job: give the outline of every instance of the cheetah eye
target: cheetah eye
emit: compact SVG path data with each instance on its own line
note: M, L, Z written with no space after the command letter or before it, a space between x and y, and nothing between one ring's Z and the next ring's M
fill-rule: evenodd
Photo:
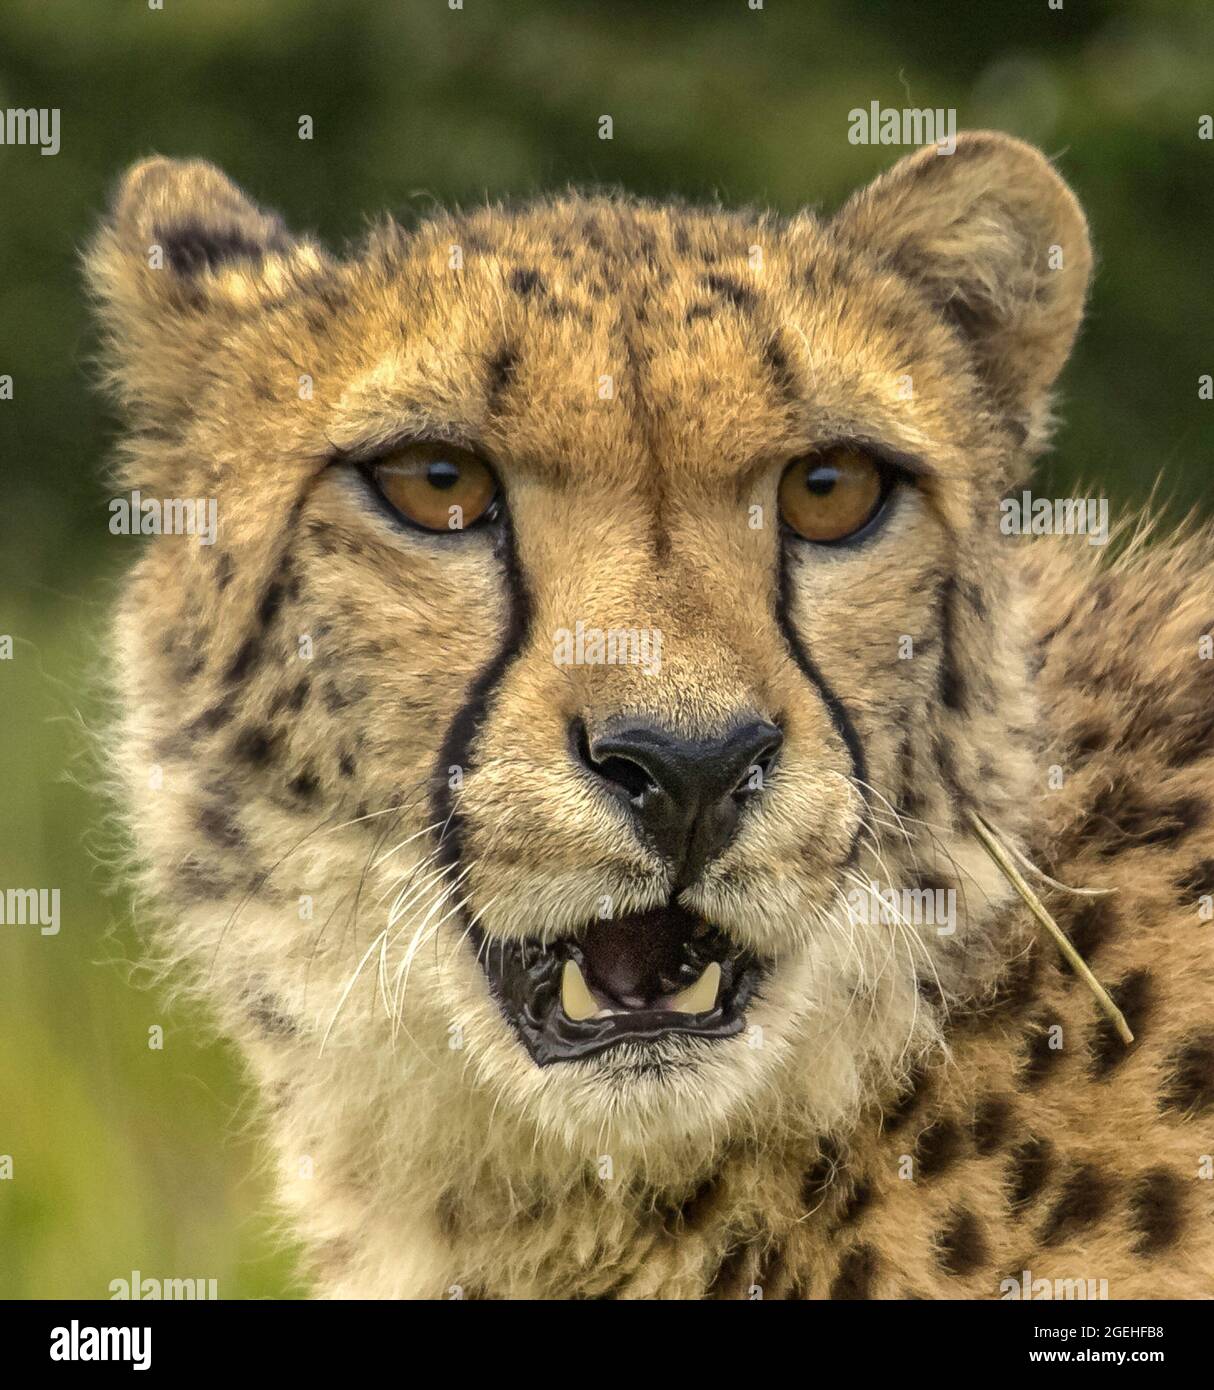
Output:
M890 490L891 478L889 471L874 457L856 446L840 445L796 460L786 467L779 486L779 506L782 519L799 537L816 543L829 544L846 540L864 528L876 515Z
M407 522L431 532L459 532L492 518L497 509L498 485L487 464L470 452L450 445L422 443L407 446L367 467L366 474L385 502Z

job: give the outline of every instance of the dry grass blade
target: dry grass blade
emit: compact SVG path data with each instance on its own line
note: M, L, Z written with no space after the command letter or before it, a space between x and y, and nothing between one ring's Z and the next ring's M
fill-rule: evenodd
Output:
M976 812L969 811L968 818L983 847L1023 899L1039 922L1049 931L1067 960L1088 986L1103 1010L1113 1022L1118 1034L1127 1046L1133 1043L1134 1038L1123 1014L1018 870L1009 855L991 829Z

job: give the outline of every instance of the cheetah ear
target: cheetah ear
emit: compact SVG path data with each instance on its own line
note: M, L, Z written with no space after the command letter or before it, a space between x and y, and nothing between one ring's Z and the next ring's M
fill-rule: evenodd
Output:
M280 218L259 208L216 167L202 160L176 160L154 157L132 166L120 182L110 211L85 254L85 271L106 331L111 377L127 405L166 405L176 390L185 391L196 377L199 355L228 330L287 292L309 270L320 270L324 254L311 242L291 237Z
M839 239L877 254L920 287L939 311L959 328L971 344L982 373L1005 406L1016 415L1036 417L1068 355L1080 323L1093 259L1085 217L1073 193L1038 149L993 131L960 134L953 154L938 154L934 144L909 156L850 199L832 224Z

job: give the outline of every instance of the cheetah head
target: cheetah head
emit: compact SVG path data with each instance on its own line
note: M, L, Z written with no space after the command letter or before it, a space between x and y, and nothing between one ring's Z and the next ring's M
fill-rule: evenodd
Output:
M87 259L106 334L107 377L127 420L114 493L216 502L216 535L135 534L116 638L124 723L117 744L147 884L161 904L167 955L200 984L267 1080L412 1141L419 1126L481 1134L487 1115L530 1135L694 1138L775 1122L795 1094L809 1124L830 1124L937 1035L942 1002L978 988L997 949L999 889L961 825L967 807L1015 834L1023 821L1034 719L1015 546L999 542L997 501L1045 443L1050 389L1077 330L1090 264L1085 222L1071 194L1039 153L1007 137L979 133L908 157L828 220L576 196L381 225L341 260L255 206L209 164L151 159L129 172ZM921 922L856 912L870 889L956 894L956 919Z

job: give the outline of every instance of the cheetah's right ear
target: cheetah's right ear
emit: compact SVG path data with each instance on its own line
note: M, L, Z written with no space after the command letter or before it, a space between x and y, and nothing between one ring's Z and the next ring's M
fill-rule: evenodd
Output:
M164 408L175 392L190 390L201 352L232 328L283 295L303 275L320 269L326 256L314 243L291 236L280 218L259 208L216 167L202 160L175 160L153 157L131 167L119 184L110 213L87 250L84 267L105 327L110 378L124 404L138 412L141 406Z

